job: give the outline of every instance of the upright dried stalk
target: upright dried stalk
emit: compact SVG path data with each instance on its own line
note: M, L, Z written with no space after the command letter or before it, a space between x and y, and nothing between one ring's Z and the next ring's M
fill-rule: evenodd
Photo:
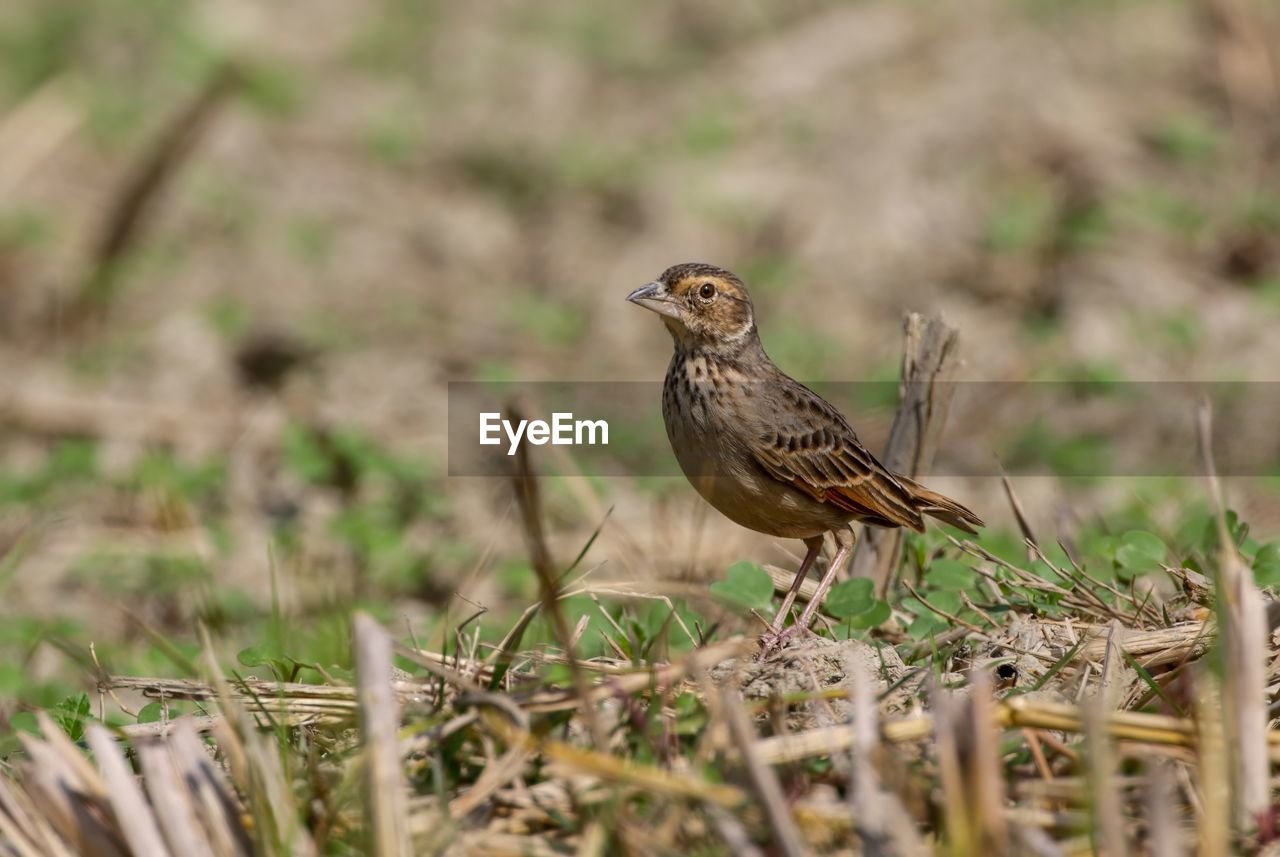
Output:
M953 390L949 383L955 371L958 331L938 318L928 318L911 312L904 320L904 342L899 385L899 407L881 460L889 469L916 478L932 463ZM901 531L896 529L867 528L856 548L851 567L852 576L870 578L875 581L877 594L883 596L887 590L901 544Z
M377 857L407 857L410 853L407 790L399 749L398 732L400 723L399 706L392 688L392 650L390 638L382 627L367 614L357 613L354 618L353 635L354 658L360 717L360 729L365 761L365 801L372 856Z
M1120 794L1116 786L1116 770L1112 743L1105 728L1105 720L1108 707L1103 699L1093 699L1086 704L1084 721L1086 729L1088 770L1087 774L1096 841L1100 851L1109 857L1124 857L1128 852Z
M748 716L744 710L742 698L736 691L722 688L720 694L721 712L726 719L729 731L739 751L751 785L763 809L773 834L772 843L780 853L792 857L803 857L808 851L786 803L782 789L776 774L766 759L762 757L757 747L758 738Z
M164 188L194 148L219 108L234 90L240 79L240 70L228 62L215 69L189 101L172 117L126 174L111 201L102 223L83 282L69 309L70 318L75 321L105 309L114 296L119 266L136 243L148 213Z
M1182 857L1185 850L1176 812L1175 799L1176 794L1172 781L1174 774L1172 762L1153 756L1147 762L1147 784L1146 803L1149 852L1162 857Z
M1237 550L1226 522L1224 500L1212 456L1211 414L1207 403L1198 410L1199 440L1211 494L1216 507L1221 560L1215 575L1217 613L1223 647L1224 689L1224 727L1233 778L1233 797L1236 824L1243 828L1257 823L1270 807L1270 763L1267 741L1267 695L1266 660L1268 651L1266 609L1262 596Z

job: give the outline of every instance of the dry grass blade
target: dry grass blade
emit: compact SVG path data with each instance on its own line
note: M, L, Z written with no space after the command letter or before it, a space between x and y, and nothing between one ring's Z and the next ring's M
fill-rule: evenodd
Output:
M530 463L527 445L517 447L513 484L532 564L539 581L543 614L548 617L566 657L576 692L580 701L582 717L596 746L607 747L607 738L589 694L589 684L574 654L574 636L565 617L560 600L560 581L546 542L538 485ZM514 419L520 419L524 409L518 402L509 407Z
M1120 700L1120 688L1123 666L1123 642L1125 630L1118 620L1113 620L1107 632L1100 679L1099 697L1108 710L1116 709Z
M86 740L98 761L97 768L46 714L38 715L41 737L23 735L24 763L20 763L16 782L0 781L0 840L20 854L60 855L74 853L106 857L167 857L172 854L217 857L247 857L256 850L241 820L240 802L201 742L194 726L178 718L168 739L148 738L133 742L143 787L128 766L111 733L99 724L86 724ZM300 857L314 852L305 847L291 851Z
M208 701L223 701L250 708L258 720L266 722L269 717L291 724L340 724L353 720L357 710L356 691L349 687L244 679L221 689L204 681L162 678L112 676L100 686L104 689L132 690L153 699ZM755 642L744 638L732 638L697 649L678 662L641 669L611 661L578 662L582 668L610 675L608 683L591 686L587 696L597 703L620 693L633 694L652 688L669 688L684 680L693 659L708 665L751 652ZM463 661L463 672L444 665L456 663L457 659L437 652L422 651L394 644L395 651L467 693L479 693L484 689L465 673L475 672L478 680L490 675L480 663ZM582 703L576 688L539 690L511 695L524 709L534 714L573 709ZM401 704L421 700L425 691L422 683L414 681L393 681L392 690ZM172 729L173 721L125 726L123 732L131 737L166 734ZM202 731L212 730L220 715L192 715L185 718ZM568 663L567 659L551 654L526 653L523 657L543 663Z
M981 846L979 833L961 768L957 718L960 702L947 691L940 691L934 687L933 694L934 745L937 764L942 816L949 853L956 856L978 853Z
M849 727L852 734L852 785L851 794L857 831L865 854L871 857L894 854L904 857L921 857L928 852L908 811L897 795L883 787L874 758L880 739L878 723L878 709L872 680L861 660L851 656L848 660L848 671L854 703L853 720Z
M495 792L520 775L530 755L525 742L513 742L502 757L486 765L484 770L471 788L449 804L450 815L455 818L462 818L479 807ZM482 694L466 700L472 704L484 704L512 720L514 727L519 733L527 734L529 727L528 716L505 697L494 694Z
M967 778L966 789L973 807L973 816L977 823L979 842L985 853L1008 853L1008 827L1004 813L1007 802L1005 780L1001 766L996 718L993 713L993 692L990 673L984 670L978 672L971 683L967 708L965 757Z
M803 857L807 852L794 820L787 807L781 786L775 773L756 748L758 738L745 712L741 696L735 691L721 687L720 696L720 712L725 718L733 741L741 756L748 778L765 814L772 832L772 843L780 853L793 857Z
M287 853L295 857L310 857L316 853L314 841L307 835L297 809L289 781L282 766L281 755L274 741L260 731L257 721L233 698L232 691L217 662L207 632L201 627L204 667L222 715L214 724L213 732L232 780L247 803L252 817L254 837L259 847L271 853Z
M1198 775L1194 784L1189 784L1199 795L1198 853L1207 857L1226 857L1231 851L1231 774L1223 707L1220 690L1216 677L1206 674L1199 682L1196 708Z
M71 308L71 319L79 320L110 305L113 294L119 265L136 242L147 213L166 183L191 151L217 109L239 79L239 73L231 63L225 63L209 76L202 87L166 125L124 178L107 211L90 261L87 276Z
M24 787L17 783L11 784L6 778L0 778L0 832L5 835L4 843L24 857L71 857L71 852L62 838L54 828L53 821L43 813L41 805L35 802Z
M170 854L143 793L111 734L104 727L91 723L86 730L86 737L95 757L108 792L109 798L124 837L132 853L138 857L166 857Z
M127 724L119 729L120 733L131 740L136 740L154 737L161 737L171 734L178 724L178 720L170 719L144 723ZM209 733L220 719L220 715L186 715L181 718L181 722L195 730L199 734Z
M1108 714L1103 729L1115 740L1124 740L1156 746L1191 747L1197 743L1196 720L1142 712L1119 711ZM1085 732L1084 717L1079 706L1032 701L1024 697L1013 697L994 706L992 716L996 724L1008 728L1029 728L1074 733ZM852 738L846 726L833 726L763 739L758 744L759 749L774 765L847 750L852 746ZM922 714L885 723L882 729L883 738L891 743L921 740L934 734L933 716ZM1270 757L1280 756L1280 730L1270 730L1266 734Z
M123 850L103 818L95 809L100 805L99 789L87 786L81 776L83 770L80 764L72 761L62 750L61 744L52 744L25 734L20 736L28 761L23 767L23 786L32 808L48 826L53 835L43 835L44 841L57 840L60 849L68 846L78 853L100 854L109 857L124 854Z
M172 851L176 854L193 857L211 857L214 853L198 823L195 810L188 800L189 794L175 765L167 743L157 740L141 741L135 748L147 793L154 808L158 823Z
M869 857L880 857L896 853L903 857L922 857L929 852L922 840L909 811L896 793L884 787L876 767L876 757L879 745L879 712L876 703L876 688L863 661L850 655L847 671L854 708L854 718L849 726L852 737L852 782L850 791L856 830L865 854Z
M274 742L251 725L248 717L242 713L232 716L224 706L226 717L215 725L214 732L219 747L227 760L229 769L240 793L246 797L253 819L255 839L266 849L299 857L307 857L316 853L315 847L302 825L288 780L280 762L280 755Z
M1153 757L1147 760L1147 780L1146 799L1147 821L1149 829L1149 849L1151 853L1167 857L1181 857L1185 850L1174 803L1173 772L1169 761Z
M459 838L460 848L458 853L475 857L566 857L571 853L549 842L544 837L505 833L497 833L485 830L463 832Z
M40 712L37 717L41 735L49 748L55 753L59 765L64 766L71 781L75 782L88 798L98 800L107 797L106 788L95 769L68 737L53 721L46 712Z
M1258 823L1271 806L1269 755L1267 751L1267 697L1266 662L1269 651L1266 609L1262 596L1237 550L1226 521L1226 507L1212 455L1211 413L1207 403L1200 406L1197 422L1199 443L1211 494L1216 507L1220 565L1215 577L1218 618L1224 644L1223 649L1226 702L1225 723L1235 781L1236 823L1242 827Z
M358 612L354 618L353 649L360 714L360 729L365 768L364 792L367 822L371 838L370 853L376 857L404 857L410 853L407 790L401 759L398 737L400 721L398 704L391 687L392 668L391 641L385 630L370 616Z
M697 665L705 667L726 659L740 657L754 650L756 643L751 639L734 638L693 651L680 661L646 670L634 670L610 678L607 683L592 688L586 697L594 703L620 694L633 694L649 688L672 688L691 674L696 674ZM580 696L574 691L552 690L542 691L527 697L516 696L522 708L530 712L544 713L572 708L580 704Z
M1158 629L1144 630L1126 629L1118 643L1121 652L1134 657L1145 668L1171 665L1196 658L1203 654L1216 635L1214 629L1201 622L1195 621ZM1082 658L1091 661L1101 661L1106 657L1112 642L1112 637L1096 626L1077 626L1082 633L1091 635L1080 651Z
M168 744L175 769L186 786L190 803L197 815L215 853L222 857L247 857L253 853L252 844L241 825L238 801L230 789L220 769L214 764L197 734L195 727L184 718L180 718Z
M1001 479L1003 489L1023 538L1030 546L1029 551L1033 559L1039 543L1030 524L1029 520L1008 476L1001 467Z
M1123 857L1129 852L1125 834L1121 798L1116 785L1116 773L1110 738L1104 725L1105 712L1111 709L1104 699L1090 700L1084 711L1084 717L1087 740L1087 771L1095 835L1103 853L1110 857Z
M757 847L744 827L732 814L720 807L712 805L707 808L709 819L719 833L724 842L729 848L731 853L740 857L765 857L765 852Z
M575 773L586 774L620 785L635 787L660 795L688 798L717 805L727 809L737 809L747 802L747 794L733 786L707 782L605 753L578 748L553 739L536 737L513 726L504 720L490 719L491 727L508 743L521 743L531 751L541 753L547 760Z
M853 703L853 718L850 728L852 735L852 777L851 800L858 823L857 828L865 852L872 857L878 857L885 852L886 841L884 813L880 811L881 796L878 777L872 759L872 753L878 741L878 711L871 680L862 663L851 656L848 660L848 673Z

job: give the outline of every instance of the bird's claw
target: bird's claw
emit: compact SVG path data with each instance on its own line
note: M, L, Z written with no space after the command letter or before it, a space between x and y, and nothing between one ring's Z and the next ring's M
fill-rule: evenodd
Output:
M781 629L772 629L760 637L760 649L757 659L759 663L767 660L774 654L785 648L792 639L798 636L806 637L813 635L812 629L794 624Z

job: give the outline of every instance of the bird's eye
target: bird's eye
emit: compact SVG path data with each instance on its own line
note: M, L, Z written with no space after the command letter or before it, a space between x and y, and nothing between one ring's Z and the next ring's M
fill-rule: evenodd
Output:
M699 293L700 297L705 300L709 300L715 296L716 292L714 284L710 282L705 282L700 286Z

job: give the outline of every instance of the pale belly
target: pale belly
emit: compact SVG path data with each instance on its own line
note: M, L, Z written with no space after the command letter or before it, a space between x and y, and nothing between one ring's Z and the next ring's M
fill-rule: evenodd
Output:
M843 527L853 518L849 513L816 501L808 494L774 478L757 465L742 439L736 436L732 418L715 407L697 407L684 417L676 417L664 396L663 410L668 436L682 470L697 492L716 509L739 525L776 537L804 539Z

